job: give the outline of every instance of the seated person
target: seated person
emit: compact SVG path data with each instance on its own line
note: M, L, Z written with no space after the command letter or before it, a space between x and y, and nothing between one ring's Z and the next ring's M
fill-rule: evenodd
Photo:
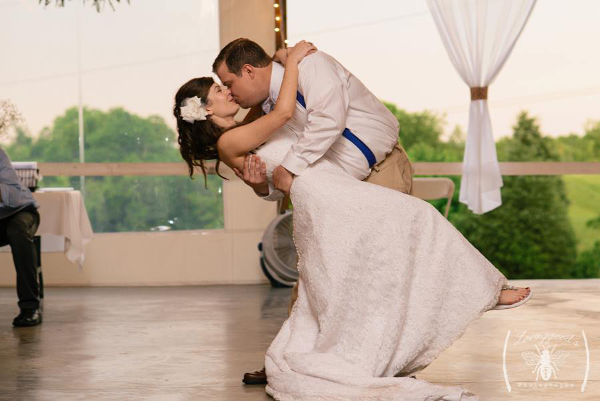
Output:
M40 309L40 293L37 272L38 260L33 237L39 226L40 218L37 208L39 207L28 188L22 185L14 169L8 156L2 148L0 148L0 246L10 245L17 276L17 292L19 300L18 305L21 313L13 320L13 326L34 326L42 323L42 313Z

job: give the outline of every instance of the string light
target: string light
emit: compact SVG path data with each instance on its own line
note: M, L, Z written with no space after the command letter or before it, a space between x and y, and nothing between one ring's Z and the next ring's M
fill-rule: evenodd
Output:
M286 6L286 0L274 0L274 7L275 29L274 27L275 35L275 42L276 48L286 47L287 43L286 37L286 20L285 16Z

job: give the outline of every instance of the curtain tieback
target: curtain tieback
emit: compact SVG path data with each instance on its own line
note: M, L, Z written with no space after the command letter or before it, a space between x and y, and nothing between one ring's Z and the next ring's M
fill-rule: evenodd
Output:
M487 100L488 88L487 86L484 87L471 87L470 89L471 95L471 99L472 101L477 100Z

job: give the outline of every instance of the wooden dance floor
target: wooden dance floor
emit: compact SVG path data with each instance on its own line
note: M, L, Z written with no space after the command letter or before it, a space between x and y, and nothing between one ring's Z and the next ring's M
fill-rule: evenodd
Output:
M197 400L270 400L262 386L246 386L241 381L244 372L263 367L264 353L287 315L290 289L273 289L266 285L248 286L163 287L155 288L47 288L43 325L31 328L13 328L10 323L17 312L15 289L0 287L0 400L12 401L129 400L178 401ZM444 385L461 385L478 394L481 400L600 400L600 279L590 280L514 280L510 284L533 287L535 297L521 308L488 312L468 328L464 335L416 377ZM538 363L538 381L534 372Z

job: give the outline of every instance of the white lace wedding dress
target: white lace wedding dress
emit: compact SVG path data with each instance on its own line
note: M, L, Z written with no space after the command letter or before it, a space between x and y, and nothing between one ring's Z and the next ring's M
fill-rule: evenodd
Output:
M326 158L322 158L293 180L292 188L294 240L299 256L300 285L297 302L267 352L265 364L268 378L267 393L279 401L332 400L428 400L478 400L477 396L461 386L441 386L407 376L422 370L462 335L471 322L496 305L502 286L509 282L446 218L427 202L406 194L356 179ZM256 152L267 163L268 180L297 137L290 129L284 127Z

